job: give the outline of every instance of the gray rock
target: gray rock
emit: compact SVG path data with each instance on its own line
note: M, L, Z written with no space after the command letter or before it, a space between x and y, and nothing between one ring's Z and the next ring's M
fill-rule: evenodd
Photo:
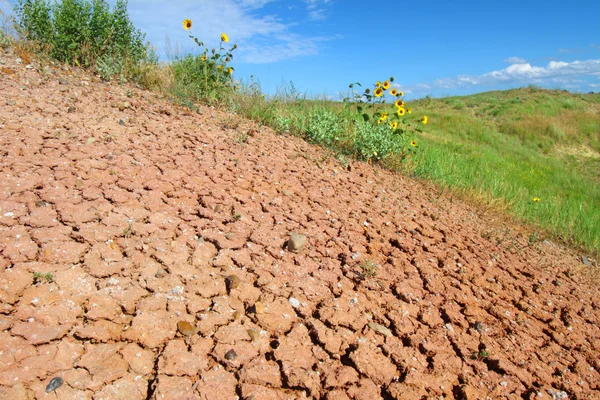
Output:
M581 260L586 266L591 267L591 263L585 256L581 256Z
M62 386L63 382L63 378L60 377L56 377L52 379L46 387L45 391L47 392L45 393L50 393L55 390Z
M236 352L232 349L228 351L227 351L224 357L227 360L233 360L237 358L237 356Z
M549 393L553 400L561 400L566 399L569 397L567 393L563 391L554 390L552 389L547 389L548 393Z

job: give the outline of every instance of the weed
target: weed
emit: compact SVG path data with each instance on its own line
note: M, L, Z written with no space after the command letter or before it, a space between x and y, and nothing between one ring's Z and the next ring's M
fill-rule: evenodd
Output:
M236 130L240 125L242 120L239 116L235 115L229 115L221 121L221 124L224 129Z
M536 231L534 231L533 234L529 235L528 240L529 238L529 245L531 245L536 243L541 240L540 239L539 233Z
M48 272L49 273L34 272L33 274L34 280L34 284L43 283L53 283L54 281L54 277L52 273Z
M133 233L132 222L129 222L128 227L124 229L122 235L124 238L128 238L132 236Z
M238 212L234 210L232 210L231 215L231 222L236 222L241 220L242 219L242 215Z
M349 162L347 158L342 154L336 154L336 157L335 157L343 168L347 168L349 166Z
M250 137L246 132L236 131L234 135L234 141L239 144L243 144L247 143Z
M490 357L491 355L491 353L485 349L481 349L481 350L473 352L471 355L471 358L475 360L482 361L483 361Z
M362 263L360 265L361 272L360 276L362 280L367 279L373 278L376 276L377 270L377 264L372 261L367 259Z

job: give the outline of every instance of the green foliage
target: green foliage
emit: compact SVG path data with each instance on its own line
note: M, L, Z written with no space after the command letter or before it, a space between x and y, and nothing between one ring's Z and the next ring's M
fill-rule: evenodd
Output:
M135 28L127 13L127 1L118 0L111 11L108 3L104 0L63 0L55 2L48 0L19 0L16 9L19 33L26 39L35 42L52 57L59 61L94 69L105 79L110 79L115 75L123 79L133 75L143 62L156 62L155 55L148 45L143 44L145 35Z
M313 109L309 115L307 125L306 135L311 140L329 147L338 145L343 140L344 128L342 124L340 115L332 111L322 108Z
M405 158L411 150L407 148L404 135L398 134L387 124L374 124L368 121L357 121L354 125L354 132L353 151L357 158L368 161L371 160L380 160L385 159L391 156L396 156L401 158Z
M360 278L364 280L366 279L370 279L375 277L377 273L377 268L378 268L377 264L372 261L368 259L367 259L359 265L359 266L361 270L360 274Z
M368 161L388 159L392 156L396 158L395 163L406 160L412 152L416 151L416 141L410 140L411 146L405 146L409 141L408 136L422 130L422 126L427 123L427 117L423 116L420 120L416 121L410 117L412 111L403 100L405 93L390 87L395 77L390 77L388 81L374 83L372 91L369 87L360 94L355 92L355 86L362 86L358 81L349 85L350 95L343 100L346 107L346 112L350 114L355 123L354 128L354 139L353 143L354 153L360 158ZM392 105L388 105L387 100L391 100Z
M600 207L600 137L597 133L600 129L600 105L594 101L595 95L574 95L568 92L531 88L483 93L470 96L445 99L431 99L429 107L422 100L415 103L432 116L432 123L421 138L422 148L413 157L413 172L416 176L433 180L440 185L509 213L518 219L537 226L537 230L550 237L556 237L584 248L594 254L600 254L600 215L597 211ZM454 107L459 101L465 105L465 110Z
M34 284L43 283L53 283L54 281L54 277L52 273L48 272L49 273L34 272L33 274L34 280Z

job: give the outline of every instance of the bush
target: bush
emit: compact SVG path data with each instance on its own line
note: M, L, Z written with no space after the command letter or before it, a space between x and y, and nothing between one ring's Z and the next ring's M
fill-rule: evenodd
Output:
M35 42L53 58L62 62L94 69L105 79L109 79L116 75L122 77L129 76L144 62L156 62L154 53L144 42L145 35L135 28L127 13L127 1L118 0L111 11L108 3L104 0L65 0L54 2L47 0L19 0L16 8L18 31L25 39Z
M388 124L373 124L367 121L357 121L354 126L354 151L358 159L369 160L381 160L393 155L402 157L406 150L403 135L394 134L393 131Z
M306 133L308 138L318 143L328 146L336 146L342 139L344 131L344 128L339 115L331 111L324 109L315 109L310 114L308 120L308 125Z

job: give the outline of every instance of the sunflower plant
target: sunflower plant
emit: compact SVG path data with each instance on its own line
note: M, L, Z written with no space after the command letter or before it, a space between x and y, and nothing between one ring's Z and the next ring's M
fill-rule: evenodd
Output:
M181 97L186 97L194 100L212 103L225 100L234 88L233 77L234 69L230 64L233 59L233 51L238 48L236 43L228 47L229 39L227 33L221 33L219 47L210 49L201 41L190 32L189 36L200 48L199 54L186 56L173 62L173 68L176 85L176 93ZM191 19L185 19L182 23L184 30L191 31L192 23Z
M396 88L392 87L395 77L391 77L387 80L375 82L372 88L366 88L361 92L355 89L362 86L358 81L349 85L349 96L343 99L353 117L356 139L371 150L362 155L369 160L374 159L379 160L393 155L398 156L404 161L412 152L416 151L418 144L416 140L407 138L411 132L417 131L422 132L422 128L428 121L427 116L422 116L417 122L411 117L412 109L408 107L404 99L404 93ZM380 151L373 150L378 147L375 143L386 144Z

